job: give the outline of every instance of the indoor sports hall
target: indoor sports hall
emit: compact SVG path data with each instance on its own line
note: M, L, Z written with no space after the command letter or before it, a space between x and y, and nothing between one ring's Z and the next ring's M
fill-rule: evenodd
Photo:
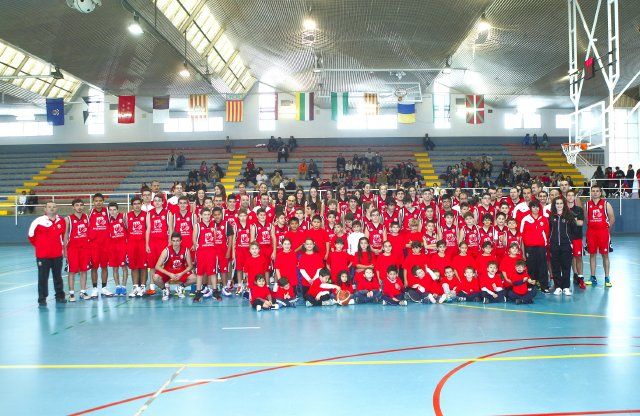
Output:
M261 1L199 0L3 0L0 11L0 415L395 415L619 415L640 413L637 381L640 377L640 3L636 0Z

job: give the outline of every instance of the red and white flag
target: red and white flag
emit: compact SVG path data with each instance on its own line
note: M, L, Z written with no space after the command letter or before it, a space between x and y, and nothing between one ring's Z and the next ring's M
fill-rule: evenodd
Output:
M131 124L135 122L135 96L118 96L118 124Z
M468 124L483 124L485 116L485 110L484 95L466 95L466 120Z
M189 97L189 104L188 109L189 115L193 118L208 118L208 96L205 94L191 94Z

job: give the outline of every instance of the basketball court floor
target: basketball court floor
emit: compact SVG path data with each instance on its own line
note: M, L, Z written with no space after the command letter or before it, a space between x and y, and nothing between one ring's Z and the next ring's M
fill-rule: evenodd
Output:
M639 237L615 237L612 258L613 288L588 288L569 298L541 294L533 305L507 305L457 304L396 307L369 305L255 312L238 298L192 304L190 299L128 299L116 298L57 306L52 300L45 310L36 306L35 264L30 246L0 246L0 413L8 415L198 415L202 414L237 415L395 415L579 415L640 413L640 396L636 390L640 374L640 242Z

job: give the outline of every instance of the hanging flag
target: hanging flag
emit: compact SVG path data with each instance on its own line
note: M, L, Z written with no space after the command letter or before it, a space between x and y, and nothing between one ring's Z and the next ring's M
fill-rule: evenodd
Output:
M336 92L331 92L331 105L332 113L331 117L333 121L337 121L340 116L348 115L348 111L349 97L348 92L344 92L340 93Z
M416 114L415 103L409 104L405 104L397 103L397 114L398 112L397 118L398 122L404 124L410 124L416 122Z
M189 97L189 104L188 109L189 115L193 118L208 118L208 96L205 94L191 94Z
M278 110L278 93L274 93L275 104L274 107L274 120L278 120L279 113Z
M379 106L378 97L376 93L364 93L364 113L367 115L379 115Z
M469 124L484 124L484 119L485 114L484 95L466 95L466 122Z
M51 123L54 126L59 126L64 125L64 102L62 98L46 98L46 112L47 122Z
M135 96L118 96L118 124L133 124L135 121Z
M295 119L297 114L296 98L295 94L285 92L283 93L276 93L275 114L275 120L282 119Z
M295 92L296 120L303 121L310 121L314 120L314 92Z
M243 100L226 100L226 122L243 122Z
M169 120L169 106L170 98L169 94L164 96L153 97L153 124L162 124Z

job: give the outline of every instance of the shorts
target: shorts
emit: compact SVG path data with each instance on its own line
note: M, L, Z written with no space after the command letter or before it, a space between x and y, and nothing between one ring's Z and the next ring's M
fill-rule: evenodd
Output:
M216 255L215 251L209 248L205 250L196 250L196 264L197 262L196 272L198 276L214 275L216 268Z
M132 270L147 269L147 255L144 240L131 240L127 242L126 247L127 256L129 268Z
M572 245L573 257L581 257L583 254L583 240L581 239L577 239L572 241Z
M245 267L246 262L250 255L249 248L247 247L236 247L235 252L235 266L236 270L241 270Z
M67 253L68 269L69 273L86 272L89 268L91 256L91 247L82 247L71 245L67 249Z
M125 266L126 260L126 245L124 241L116 242L116 243L112 242L109 244L108 257L108 267L118 267Z
M156 272L155 275L159 276L165 284L171 280L168 276L160 272ZM186 281L193 275L190 272L185 274L178 280L182 283L186 283Z
M228 272L229 260L225 257L227 250L225 247L224 249L216 249L214 252L214 258L216 271L220 273L224 273Z
M155 269L156 264L161 255L163 250L168 246L167 241L163 239L158 240L149 240L150 253L147 253L147 264L150 269Z
M109 240L104 240L102 241L94 241L90 243L91 255L91 269L105 268L108 266L109 256Z
M598 252L601 254L609 254L610 236L609 229L605 228L601 229L594 229L588 228L586 234L587 249L590 255L596 254Z

